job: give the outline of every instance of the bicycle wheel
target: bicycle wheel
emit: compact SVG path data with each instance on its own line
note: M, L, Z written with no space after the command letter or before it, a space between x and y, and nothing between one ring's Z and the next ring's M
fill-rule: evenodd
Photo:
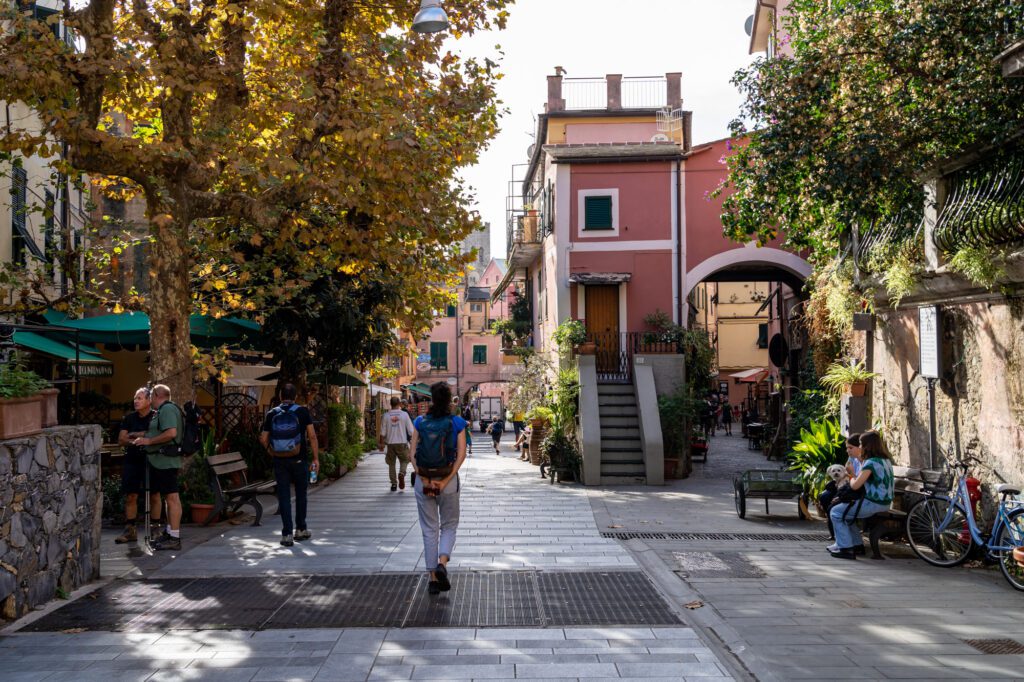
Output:
M1017 509L1008 513L1007 523L1001 527L996 540L996 545L1002 547L1015 547L1024 546L1024 509ZM1017 590L1024 591L1024 568L1019 565L1014 558L1012 550L996 552L1002 572L1007 581Z
M942 527L952 502L946 498L930 497L919 501L910 509L906 519L906 533L912 549L917 556L929 564L942 567L950 567L958 565L966 561L974 543L968 528L967 516L963 508L958 504L954 504L949 523Z

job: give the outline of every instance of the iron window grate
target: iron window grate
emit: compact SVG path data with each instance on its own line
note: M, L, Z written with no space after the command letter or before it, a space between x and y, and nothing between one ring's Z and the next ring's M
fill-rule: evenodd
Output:
M650 540L678 540L701 541L783 541L820 542L830 540L826 534L818 533L803 534L787 533L719 533L673 532L664 533L650 532L637 532L625 531L623 532L602 532L601 537L610 539L625 540L637 539Z
M1019 655L1024 654L1024 644L1012 639L1000 639L968 639L962 640L967 644L983 653L995 655Z

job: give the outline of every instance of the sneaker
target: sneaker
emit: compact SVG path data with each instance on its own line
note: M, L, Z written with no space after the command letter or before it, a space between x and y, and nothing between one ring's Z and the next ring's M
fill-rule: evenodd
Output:
M294 534L294 540L298 541L302 541L307 540L311 538L311 532L307 529L303 529L301 530L297 530Z
M293 536L289 534L290 535L283 535L280 541L280 545L287 547L292 547L294 544Z
M168 541L171 537L165 528L162 530L154 530L152 537L152 544L155 545L158 543Z
M856 556L855 552L851 549L841 549L835 552L831 552L830 555L834 558L844 559L851 560L855 560Z
M433 595L438 595L441 590L438 581L434 580L428 581L428 594Z
M404 490L405 486L405 478L404 474L399 477L398 482L398 488Z
M115 544L135 543L138 539L136 527L136 525L126 525L123 533L115 539Z
M830 553L834 553L840 551L840 547L836 544L831 544L826 548Z
M153 549L158 551L165 550L181 550L181 541L180 537L173 537L166 533L166 537L161 538L153 544Z
M393 492L397 491L398 488L396 484L392 484L390 487L390 491Z
M446 568L444 565L439 564L435 570L435 575L437 578L438 587L441 592L445 592L451 590L451 585Z

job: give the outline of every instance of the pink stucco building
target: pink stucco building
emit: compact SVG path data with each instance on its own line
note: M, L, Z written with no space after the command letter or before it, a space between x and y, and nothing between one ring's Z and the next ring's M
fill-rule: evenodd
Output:
M457 290L458 302L439 314L429 335L417 343L420 362L415 381L428 384L438 381L448 381L453 387L453 391L464 400L475 395L504 397L505 387L509 374L501 352L501 338L490 331L493 321L509 317L509 306L515 294L509 290L492 298L492 292L505 275L505 261L491 258L482 272L473 272Z

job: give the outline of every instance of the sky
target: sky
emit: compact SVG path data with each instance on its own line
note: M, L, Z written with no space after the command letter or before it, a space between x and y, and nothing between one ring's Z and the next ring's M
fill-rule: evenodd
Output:
M748 53L749 39L744 30L745 19L754 11L755 0L519 0L511 6L507 30L483 33L449 42L450 49L462 55L498 59L504 76L497 86L498 96L508 110L501 120L501 130L477 163L462 175L475 190L476 206L484 221L492 224L492 256L505 256L505 198L512 165L527 162L527 149L534 141L535 119L546 103L546 76L554 74L554 66L563 66L567 78L602 77L610 72L629 76L660 76L668 72L682 72L683 109L693 111L693 135L695 144L727 137L729 122L737 116L741 100L730 80L735 71L748 65L753 59ZM500 58L495 46L500 44L504 57Z

